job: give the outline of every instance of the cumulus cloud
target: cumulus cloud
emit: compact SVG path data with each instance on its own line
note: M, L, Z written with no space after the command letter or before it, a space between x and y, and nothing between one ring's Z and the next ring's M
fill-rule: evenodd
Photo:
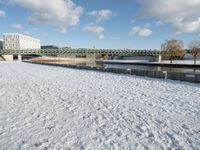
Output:
M137 35L141 37L147 37L151 35L152 33L152 31L150 29L146 28L142 28L138 26L134 26L136 27L133 27L129 33L129 36Z
M116 16L117 16L117 13L114 12L110 10L101 10L99 11L95 10L88 13L90 14L88 15L96 17L97 22L106 21L104 20L109 20L111 17Z
M100 40L105 38L105 36L101 33L105 30L104 29L103 27L92 24L89 25L82 28L82 30L86 32L96 33L97 34L97 38L100 39Z
M87 32L91 32L100 34L101 33L104 31L104 28L100 26L90 25L87 26L82 29Z
M0 10L0 17L5 17L6 15L6 13L2 10Z
M66 32L68 26L74 26L78 25L79 21L79 19L83 11L83 8L79 6L76 6L74 2L71 0L4 0L2 1L7 2L15 5L19 5L31 11L32 13L33 14L29 17L29 21L32 23L37 24L45 24L50 25L56 27L59 31L64 32Z
M23 28L24 27L20 24L12 24L11 26L12 28L22 30Z
M198 0L150 0L143 0L141 2L143 6L142 13L144 16L148 16L157 18L160 21L164 22L169 23L172 25L173 29L173 33L190 33L199 32L200 30L200 1Z

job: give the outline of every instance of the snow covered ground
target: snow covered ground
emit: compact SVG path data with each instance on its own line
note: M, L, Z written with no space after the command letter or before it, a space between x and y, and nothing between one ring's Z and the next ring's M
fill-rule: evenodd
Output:
M139 149L150 149L154 150L158 149L200 149L200 85L182 82L147 78L89 71L37 65L18 62L0 62L0 150L41 150L90 149Z

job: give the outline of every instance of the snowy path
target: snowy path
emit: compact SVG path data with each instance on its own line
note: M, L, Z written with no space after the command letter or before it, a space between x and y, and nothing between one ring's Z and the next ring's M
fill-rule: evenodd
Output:
M160 80L147 78L96 72L90 71L82 71L64 68L45 66L15 62L0 62L0 150L41 150L54 149L58 150L63 149L110 149L108 150L117 149L168 149L200 149L200 85L182 82Z

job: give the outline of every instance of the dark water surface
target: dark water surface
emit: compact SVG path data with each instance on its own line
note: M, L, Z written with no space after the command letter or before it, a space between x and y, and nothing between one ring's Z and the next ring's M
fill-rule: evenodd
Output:
M185 68L169 67L164 67L154 66L150 66L134 65L129 65L121 64L123 65L115 64L105 64L102 66L110 68L121 68L130 69L145 70L150 70L161 71L165 71L180 72L191 72L200 73L200 68Z
M110 64L96 63L92 62L92 63L85 62L71 61L53 61L50 60L46 61L42 61L42 62L54 64L66 64L70 65L87 66L95 66L99 67L114 68L128 69L145 70L162 71L166 71L187 73L189 72L196 73L200 73L200 68L193 68L189 67L185 68L181 67L182 68L178 67L167 67L153 66L143 65L127 64Z

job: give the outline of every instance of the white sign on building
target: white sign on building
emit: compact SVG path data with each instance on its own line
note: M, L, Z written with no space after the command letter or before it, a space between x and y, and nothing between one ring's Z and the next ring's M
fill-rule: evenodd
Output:
M28 36L20 34L14 33L6 33L4 34L3 35L3 49L19 49L17 50L24 49L40 49L41 47L41 41L38 39Z

